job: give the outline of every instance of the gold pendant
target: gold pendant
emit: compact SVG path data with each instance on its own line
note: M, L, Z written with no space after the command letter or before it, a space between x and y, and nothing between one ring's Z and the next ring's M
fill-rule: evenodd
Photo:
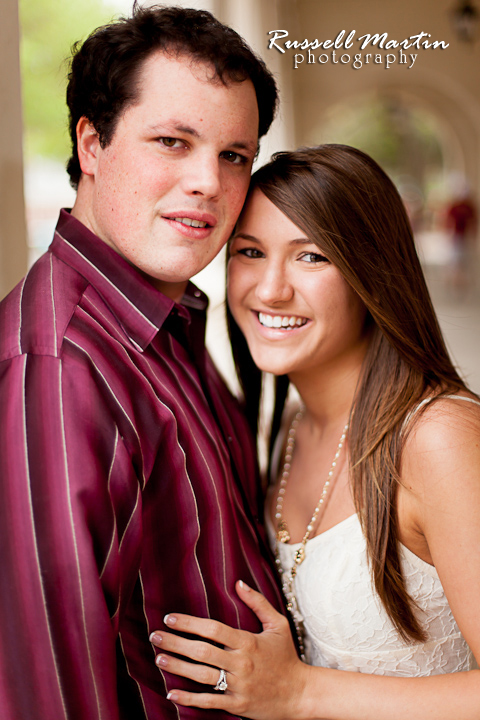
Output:
M303 545L296 551L295 556L295 564L298 565L302 564L302 563L305 558L305 549Z
M281 521L277 526L277 530L276 537L278 541L284 544L290 542L290 535L285 521Z

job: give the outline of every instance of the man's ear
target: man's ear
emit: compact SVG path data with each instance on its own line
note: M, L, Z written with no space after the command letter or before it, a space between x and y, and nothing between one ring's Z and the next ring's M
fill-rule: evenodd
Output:
M92 123L86 117L82 116L78 122L76 127L77 143L77 149L79 161L82 172L86 175L95 175L97 164L97 159L100 146L98 135Z

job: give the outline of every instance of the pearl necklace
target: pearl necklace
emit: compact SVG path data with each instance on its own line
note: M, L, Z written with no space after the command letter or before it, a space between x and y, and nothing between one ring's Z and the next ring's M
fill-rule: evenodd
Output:
M295 592L294 584L298 566L304 561L306 545L315 526L321 509L324 503L347 433L349 426L347 422L344 428L332 463L319 500L315 508L299 547L294 556L294 564L290 570L289 577L282 566L277 544L275 554L277 568L283 580L283 589L287 602L287 608L292 617L296 630L301 658L305 661L304 650L304 638L303 619L300 613ZM289 428L279 489L275 510L275 518L277 522L276 540L286 545L291 539L286 522L283 518L283 502L286 488L288 481L295 442L297 427L304 414L303 407L296 414Z

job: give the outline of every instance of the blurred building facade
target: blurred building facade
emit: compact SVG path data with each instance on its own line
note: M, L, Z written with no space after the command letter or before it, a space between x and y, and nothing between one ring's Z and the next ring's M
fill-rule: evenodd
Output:
M480 43L462 41L454 25L454 12L458 5L470 5L452 0L282 0L211 0L187 2L183 5L205 7L239 31L264 59L276 76L280 87L282 102L278 119L262 147L259 163L276 150L348 138L352 131L358 132L373 122L363 108L374 105L381 107L395 142L385 143L384 150L405 178L407 205L409 194L415 212L415 186L428 184L431 159L422 159L422 127L416 134L410 129L419 118L434 127L436 172L465 178L475 201L480 197ZM19 60L18 0L4 0L0 37L0 58L4 69L0 81L2 108L0 116L0 294L5 294L23 274L28 264L23 193L22 123ZM425 33L416 43L442 41L449 47L415 48L415 40L410 39L411 48L394 47L399 42ZM363 50L359 37L374 36ZM285 47L285 41L296 41L298 47ZM385 34L383 41L374 37Z

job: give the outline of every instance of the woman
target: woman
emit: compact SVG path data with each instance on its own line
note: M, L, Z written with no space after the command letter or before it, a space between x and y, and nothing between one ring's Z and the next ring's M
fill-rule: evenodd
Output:
M177 704L222 709L251 718L405 719L466 720L480 717L480 676L474 657L480 658L480 480L480 402L461 381L449 358L432 307L403 205L392 183L374 161L358 150L336 144L279 155L254 175L249 198L230 245L228 288L233 343L251 422L256 424L261 386L259 369L279 376L273 431L275 436L286 395L285 375L301 396L301 407L286 417L287 428L276 445L284 448L266 504L266 517L300 647L310 665L298 660L286 621L260 595L239 582L236 590L264 623L264 633L253 635L207 620L172 614L166 617L166 626L214 641L218 646L160 631L152 634L152 643L161 649L156 664L168 671L227 691L193 694L175 689L168 697ZM170 653L194 659L195 665Z

